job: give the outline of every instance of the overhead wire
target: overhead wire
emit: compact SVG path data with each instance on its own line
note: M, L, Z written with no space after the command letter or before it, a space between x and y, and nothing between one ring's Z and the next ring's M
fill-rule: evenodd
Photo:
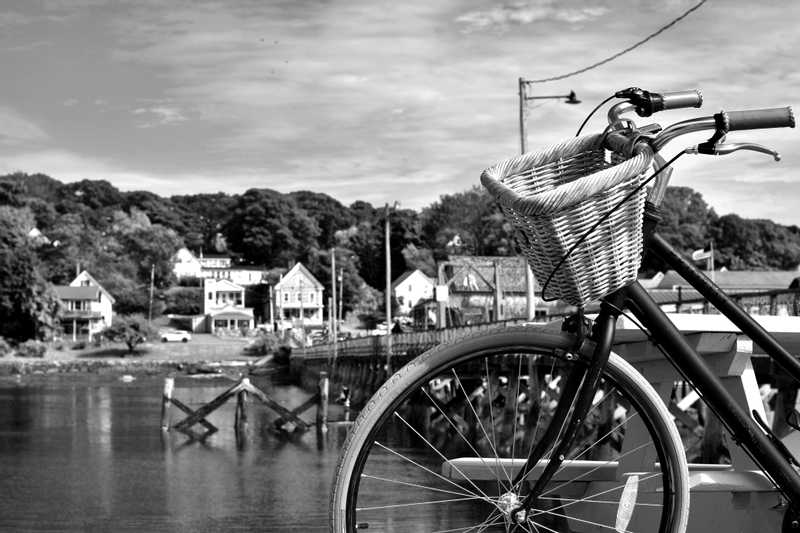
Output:
M639 41L628 47L602 60L577 70L561 75L538 79L530 80L524 80L528 83L542 83L560 80L580 74L593 69L610 62L627 53L641 46L656 37L682 20L690 14L701 7L708 0L701 0L699 2L668 23Z

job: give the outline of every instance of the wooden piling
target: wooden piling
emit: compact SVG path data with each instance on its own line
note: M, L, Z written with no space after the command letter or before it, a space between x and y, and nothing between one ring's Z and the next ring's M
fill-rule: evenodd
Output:
M164 387L162 397L161 422L161 427L162 431L169 431L169 407L172 402L172 396L174 388L174 377L166 377L164 381Z
M319 396L316 422L317 424L317 428L323 430L327 430L329 394L329 380L327 372L322 371L320 375L318 386Z

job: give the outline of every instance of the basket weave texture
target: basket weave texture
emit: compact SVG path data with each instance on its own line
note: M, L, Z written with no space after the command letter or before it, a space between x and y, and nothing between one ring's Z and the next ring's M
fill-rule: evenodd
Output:
M506 217L512 222L521 248L541 285L552 275L545 297L556 297L572 305L580 306L604 296L634 281L641 262L642 250L642 221L646 191L644 186L626 201L593 231L569 256L554 274L553 272L575 243L606 214L640 185L653 158L652 152L647 149L629 157L609 153L602 146L602 136L598 134L575 138L504 161L484 171L480 180L497 200Z

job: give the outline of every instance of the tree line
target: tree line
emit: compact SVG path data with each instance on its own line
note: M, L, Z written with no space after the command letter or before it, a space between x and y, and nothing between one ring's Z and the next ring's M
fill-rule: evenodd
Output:
M70 283L77 270L87 269L116 299L115 312L126 314L148 311L151 271L156 291L155 314L187 305L172 272L172 256L183 245L196 253L230 253L240 264L265 266L272 284L296 261L303 262L331 294L331 253L335 253L337 270L342 269L345 312L370 313L381 309L385 287L384 226L388 215L390 226L391 280L415 267L435 277L437 262L453 254L500 256L516 254L512 229L491 197L480 187L445 195L421 210L382 207L358 200L348 206L323 193L304 191L284 193L269 189L250 189L241 194L213 193L163 197L147 191L121 191L105 180L64 183L43 174L13 173L0 178L0 336L20 340L40 336L51 325L56 303L51 286ZM733 214L718 216L697 191L684 187L669 188L664 205L661 233L685 254L715 241L716 264L731 269L794 269L800 262L800 231L797 226L784 226L768 220L747 220ZM664 268L656 257L645 257L642 269L649 275Z

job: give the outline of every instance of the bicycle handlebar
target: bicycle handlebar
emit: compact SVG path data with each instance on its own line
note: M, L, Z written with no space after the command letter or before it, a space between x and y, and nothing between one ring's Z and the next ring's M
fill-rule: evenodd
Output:
M727 112L722 111L717 115L715 115L715 119L723 122L725 130L729 131L786 127L795 128L795 119L791 107L783 107L781 108L775 108Z
M703 97L700 90L695 89L693 90L669 92L661 93L662 103L662 109L667 110L683 108L698 108L702 106L703 101Z

